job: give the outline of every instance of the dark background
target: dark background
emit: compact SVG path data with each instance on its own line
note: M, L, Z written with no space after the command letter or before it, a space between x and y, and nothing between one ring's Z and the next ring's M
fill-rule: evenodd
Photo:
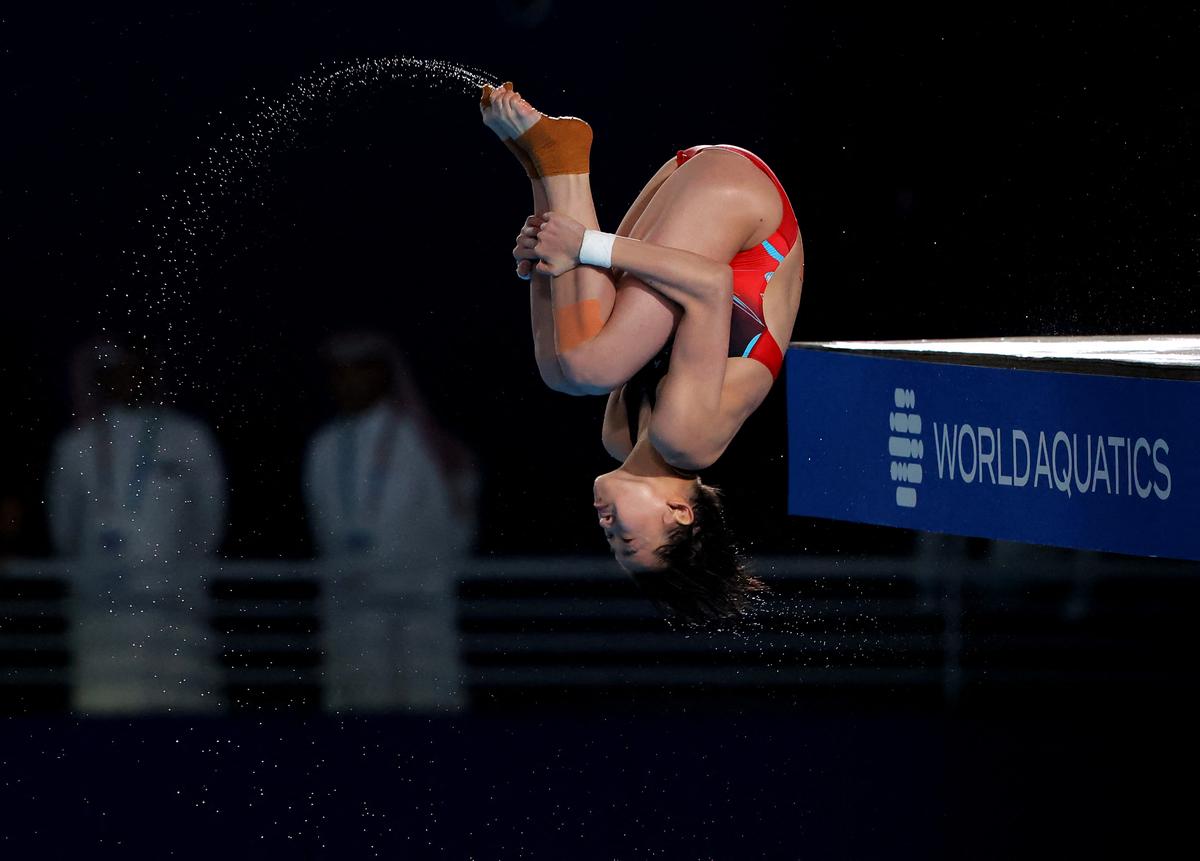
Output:
M307 555L298 468L305 440L328 414L314 353L322 337L343 326L377 326L399 337L441 421L475 448L484 473L481 554L602 554L588 506L588 479L609 466L598 439L602 401L558 396L540 384L530 353L525 286L511 275L511 240L531 206L522 173L479 122L475 101L460 84L371 87L318 108L216 211L228 237L204 242L200 268L147 279L131 275L135 255L157 253L153 231L188 184L180 174L252 117L256 98L275 99L323 62L403 54L456 60L509 80L547 113L583 115L596 130L592 177L603 225L614 225L647 176L678 149L701 142L736 142L763 155L789 190L806 243L807 276L796 339L1196 332L1199 253L1196 62L1200 15L1097 6L1075 15L1054 9L836 11L832 5L501 2L473 4L122 4L120 9L30 4L0 13L0 496L21 500L26 516L6 552L47 553L40 492L52 438L69 420L66 364L71 348L100 328L157 344L172 364L180 405L216 425L233 493L226 555L245 558ZM983 858L1157 855L1191 827L1188 801L1196 751L1187 684L1166 682L1152 705L1096 675L1097 697L1052 719L1034 695L1013 701L1004 714L816 712L810 703L759 715L714 697L703 720L683 709L652 717L588 712L447 719L263 716L211 720L6 717L0 731L1 855L87 850L90 857L340 857ZM908 548L908 532L785 518L783 392L778 388L710 476L727 490L732 515L755 552L856 554Z
M276 99L322 62L403 54L455 60L511 80L546 112L581 114L596 128L592 178L603 224L614 225L647 177L678 149L700 142L736 142L762 154L787 186L801 224L809 265L797 339L1194 332L1200 247L1196 214L1196 14L1094 9L1085 14L1004 11L836 13L826 6L610 4L602 8L506 1L458 6L273 4L126 4L119 10L30 7L3 14L3 216L3 473L6 490L28 504L18 552L46 550L38 495L51 439L69 418L65 365L69 349L99 328L164 345L182 406L215 424L230 472L233 505L225 553L238 557L305 555L308 548L299 499L298 463L306 437L327 413L314 356L318 340L340 326L373 325L398 335L442 421L476 449L485 475L482 553L601 552L588 512L588 478L610 467L599 443L600 399L570 399L543 389L531 359L524 285L511 276L511 240L531 206L522 173L481 124L463 85L383 84L312 107L290 146L267 151L215 213L227 237L202 239L200 266L159 279L131 277L132 255L156 253L153 233L188 186L180 173L250 121L257 98ZM756 552L890 548L909 540L899 533L790 521L784 517L783 399L778 389L707 479L726 486L734 519Z

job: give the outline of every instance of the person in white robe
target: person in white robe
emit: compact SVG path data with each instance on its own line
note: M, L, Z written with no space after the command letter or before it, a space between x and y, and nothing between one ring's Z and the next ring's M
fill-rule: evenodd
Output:
M477 476L464 449L434 422L396 346L386 336L370 333L348 333L331 338L323 350L338 414L310 440L305 459L304 489L324 592L325 704L331 710L452 709L462 705L463 691L455 613L456 584L474 538Z
M45 497L51 537L57 554L66 561L72 596L73 707L82 712L103 713L212 711L222 706L221 676L214 651L207 586L212 560L223 534L226 498L224 470L213 435L201 422L149 399L143 366L134 353L109 339L98 339L81 346L74 361L75 426L61 434L54 444Z

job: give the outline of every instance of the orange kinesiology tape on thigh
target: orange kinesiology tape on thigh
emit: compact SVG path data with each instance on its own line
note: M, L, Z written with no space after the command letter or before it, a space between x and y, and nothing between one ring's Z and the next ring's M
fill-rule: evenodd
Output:
M582 120L574 117L543 117L516 140L516 144L528 154L541 177L565 174L589 174L589 155L593 136L590 126Z
M559 308L554 309L554 316L559 352L566 352L594 338L605 325L602 317L600 299L589 299Z

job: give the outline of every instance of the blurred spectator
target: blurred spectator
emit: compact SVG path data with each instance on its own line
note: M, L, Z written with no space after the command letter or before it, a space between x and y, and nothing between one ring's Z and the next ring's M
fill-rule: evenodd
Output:
M443 708L461 705L461 686L455 613L455 583L474 538L477 474L465 449L436 424L395 344L385 336L373 333L347 333L330 338L322 351L338 416L315 434L308 447L303 485L325 585L326 705L333 709Z
M75 707L82 711L107 712L209 709L219 706L217 667L210 650L206 580L208 560L218 546L223 529L226 484L214 440L204 425L152 399L146 367L135 353L109 339L95 339L77 350L72 368L75 427L61 435L54 446L47 495L50 532L58 554L68 560L74 605Z

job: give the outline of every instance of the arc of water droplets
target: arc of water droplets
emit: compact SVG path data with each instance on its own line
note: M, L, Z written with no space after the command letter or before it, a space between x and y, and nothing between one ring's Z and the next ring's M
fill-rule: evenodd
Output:
M200 332L188 325L183 313L190 295L213 271L205 271L205 262L219 266L218 251L229 238L215 208L220 204L239 204L252 200L259 194L263 168L270 157L295 145L304 125L314 108L334 106L354 93L402 80L477 96L479 86L498 80L480 69L445 60L398 56L327 63L295 82L276 98L257 97L258 108L250 117L222 133L200 161L176 173L183 178L183 187L171 194L163 194L158 205L146 209L143 220L150 225L149 248L125 251L132 267L129 274L135 285L144 284L144 293L126 284L115 284L108 290L108 309L124 309L124 322L131 340L148 340L148 329L155 320L166 325L160 341L165 352L180 357L186 349L196 356L204 355ZM172 399L162 367L147 369L148 388L168 401ZM140 305L145 319L137 320Z

